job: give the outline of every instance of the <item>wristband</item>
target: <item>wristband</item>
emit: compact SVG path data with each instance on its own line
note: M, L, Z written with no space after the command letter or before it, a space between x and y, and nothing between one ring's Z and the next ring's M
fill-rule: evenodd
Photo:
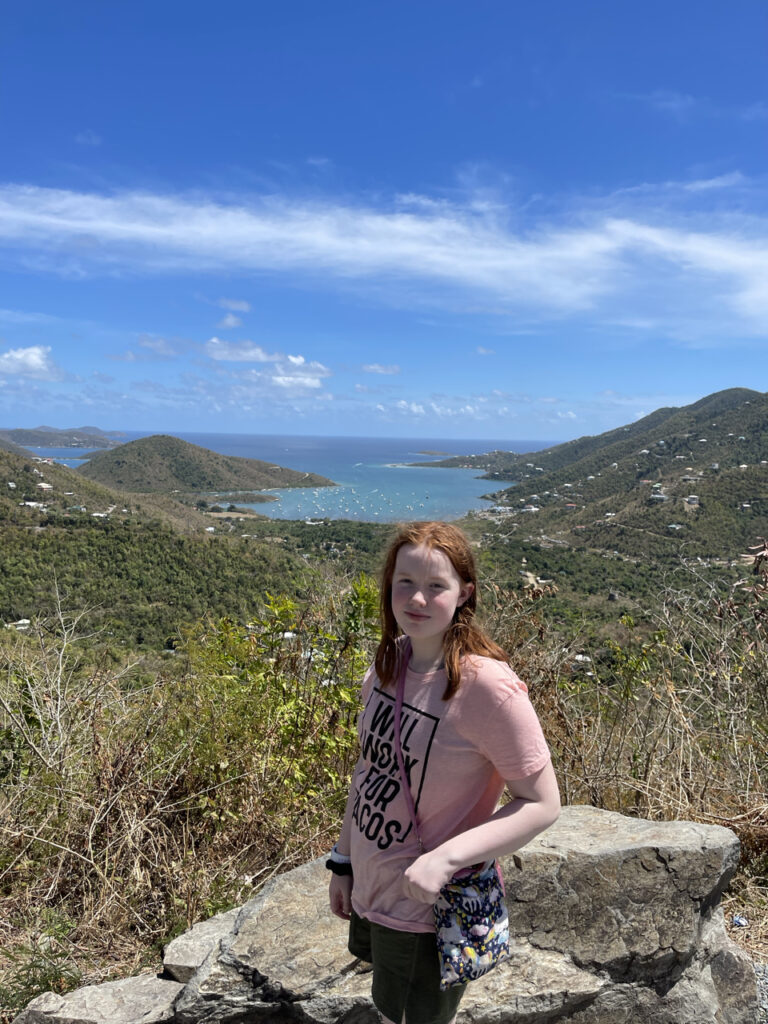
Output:
M341 864L351 864L351 857L340 853L337 848L337 844L334 844L329 855L330 859L336 863Z
M353 872L351 863L341 863L332 859L328 859L325 864L326 868L336 875L343 876L352 876Z

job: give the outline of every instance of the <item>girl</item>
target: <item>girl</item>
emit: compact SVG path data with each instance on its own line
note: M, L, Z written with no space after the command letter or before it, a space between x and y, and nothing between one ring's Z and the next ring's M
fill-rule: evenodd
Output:
M403 527L389 548L382 575L381 600L382 637L374 663L363 681L363 707L358 726L362 752L354 772L340 837L330 856L330 905L334 914L350 921L349 951L373 964L373 1001L388 1024L447 1024L452 1021L466 985L440 991L433 908L441 887L460 869L514 852L555 821L560 811L559 793L546 743L525 686L508 666L506 654L474 622L477 595L474 559L466 536L449 524L428 521ZM411 654L407 669L400 727L405 773L409 783L426 852L421 854L401 784L393 736L395 692L403 634L410 639ZM513 799L497 811L505 783Z

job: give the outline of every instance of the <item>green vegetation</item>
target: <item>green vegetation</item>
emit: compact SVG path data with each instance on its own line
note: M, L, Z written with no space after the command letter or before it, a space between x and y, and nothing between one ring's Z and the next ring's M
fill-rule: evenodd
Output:
M157 520L147 522L87 520L82 525L48 526L36 535L23 530L4 531L3 571L0 577L0 614L8 622L38 614L51 614L56 601L54 587L69 609L92 609L92 622L123 643L162 647L193 621L205 615L248 618L270 590L297 596L305 589L306 562L279 544L253 542L247 539L201 539L180 535Z
M110 451L92 455L78 471L89 479L129 492L201 492L289 487L315 487L331 485L332 481L319 475L289 469L258 460L221 455L171 436L157 435L128 443Z

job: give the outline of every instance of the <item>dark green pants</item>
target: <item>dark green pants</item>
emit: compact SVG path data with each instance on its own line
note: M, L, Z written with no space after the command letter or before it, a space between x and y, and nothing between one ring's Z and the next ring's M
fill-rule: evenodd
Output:
M373 964L372 999L377 1009L394 1024L400 1024L405 1014L406 1024L447 1024L455 1015L467 985L456 986L442 992L439 987L440 976L439 961L434 933L414 933L395 930L359 917L353 911L350 922L348 949L353 955Z

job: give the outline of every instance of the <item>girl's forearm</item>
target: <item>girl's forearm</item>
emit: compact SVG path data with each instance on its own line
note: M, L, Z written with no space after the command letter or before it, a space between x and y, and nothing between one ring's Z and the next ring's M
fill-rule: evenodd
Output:
M434 903L442 887L459 869L494 859L519 849L554 822L560 814L560 796L552 764L548 763L542 770L529 778L508 783L514 795L510 803L499 809L486 821L446 841L439 846L417 858L405 871L404 886L406 893L414 899Z
M555 821L560 814L560 796L553 765L549 761L538 773L525 779L507 783L514 799L497 811L486 821L448 840L432 851L436 863L450 874L463 867L493 859L518 850Z
M431 853L444 860L451 873L474 864L492 860L518 850L556 821L560 812L559 795L550 799L535 801L517 798L498 810L489 820L443 843Z

